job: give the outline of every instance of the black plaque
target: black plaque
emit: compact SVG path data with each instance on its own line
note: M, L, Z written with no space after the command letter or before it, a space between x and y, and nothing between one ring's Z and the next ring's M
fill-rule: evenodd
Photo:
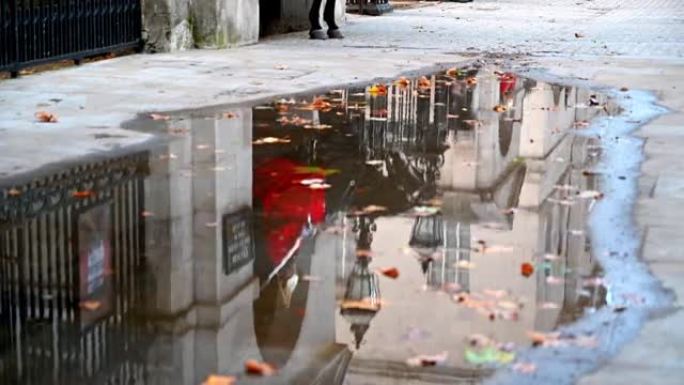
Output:
M225 274L230 274L254 259L254 245L251 210L244 209L237 212L224 215L222 221L223 243L223 268Z

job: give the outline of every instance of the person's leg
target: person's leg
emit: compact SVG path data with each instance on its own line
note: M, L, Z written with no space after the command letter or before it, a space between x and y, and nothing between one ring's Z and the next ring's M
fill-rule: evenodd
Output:
M319 20L320 16L320 11L322 0L313 0L313 2L310 10L309 17L311 27L311 31L321 30L322 28Z
M329 30L335 30L339 28L335 21L335 16L336 0L327 0L324 11L324 21L327 23Z
M324 20L328 26L328 37L335 39L341 39L344 37L339 30L339 28L335 21L335 16L336 0L327 0L324 11Z

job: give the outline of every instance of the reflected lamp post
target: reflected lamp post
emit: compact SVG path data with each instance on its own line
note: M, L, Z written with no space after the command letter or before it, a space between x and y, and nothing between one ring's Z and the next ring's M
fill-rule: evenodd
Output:
M369 252L372 241L372 233L376 228L373 218L368 216L354 217L355 222L353 228L354 232L358 232L357 255L354 266L347 280L346 287L340 313L350 324L350 329L354 336L356 348L359 349L363 338L370 326L371 321L381 308L381 301L378 277L376 273L370 270L369 265L372 259Z
M412 229L409 246L418 253L423 273L426 273L433 259L432 255L436 252L439 247L443 246L444 240L444 222L441 213L435 213L427 215L420 215L416 216Z

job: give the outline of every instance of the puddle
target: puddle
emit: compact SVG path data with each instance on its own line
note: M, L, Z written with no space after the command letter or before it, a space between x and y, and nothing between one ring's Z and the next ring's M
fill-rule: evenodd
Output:
M348 384L423 382L475 383L515 361L516 350L541 339L529 331L549 332L605 305L607 293L601 268L592 257L586 219L601 195L600 178L592 171L602 155L597 140L578 134L594 116L607 115L606 98L589 90L536 81L486 68L464 68L417 78L290 97L253 107L213 108L166 116L159 114L143 122L144 129L164 133L166 139L146 150L109 160L84 163L29 183L5 188L0 196L0 377L3 383L34 384L71 383L202 384L209 375L236 376L239 383ZM267 362L278 369L274 377L247 376L243 365L247 359Z

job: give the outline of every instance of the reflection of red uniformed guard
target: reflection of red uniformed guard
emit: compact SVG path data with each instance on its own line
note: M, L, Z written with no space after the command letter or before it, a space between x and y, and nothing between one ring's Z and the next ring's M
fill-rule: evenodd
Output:
M323 222L325 218L325 191L321 189L312 189L310 185L311 180L323 182L325 176L323 171L300 165L287 158L273 158L258 166L255 171L254 196L262 205L262 212L266 233L267 251L274 266L278 266L296 243L304 228L309 225L313 225Z
M516 76L511 73L504 73L499 76L500 85L500 95L507 95L513 92L515 88L516 82Z

